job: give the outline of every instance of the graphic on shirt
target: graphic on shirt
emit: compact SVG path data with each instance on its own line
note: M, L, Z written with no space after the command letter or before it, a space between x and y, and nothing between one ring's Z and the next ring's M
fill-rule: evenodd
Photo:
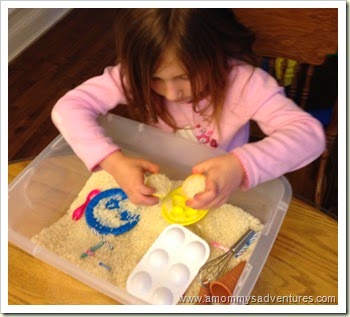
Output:
M176 130L176 134L184 138L203 144L207 144L213 148L217 148L219 145L216 139L212 137L214 133L214 129L203 126L201 124L197 124L194 129L189 126L187 126L182 129Z
M217 148L218 146L217 140L213 138L212 137L214 131L213 130L206 127L203 127L199 124L196 125L197 132L195 132L197 139L199 143L205 144L209 143L210 146L214 148Z

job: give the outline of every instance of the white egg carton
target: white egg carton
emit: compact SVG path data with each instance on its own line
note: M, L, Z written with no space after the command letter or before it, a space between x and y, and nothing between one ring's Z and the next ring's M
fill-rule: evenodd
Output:
M164 229L128 277L126 286L129 293L151 304L160 305L172 305L176 304L194 279L202 265L204 265L210 254L208 243L192 232L181 225L173 224Z

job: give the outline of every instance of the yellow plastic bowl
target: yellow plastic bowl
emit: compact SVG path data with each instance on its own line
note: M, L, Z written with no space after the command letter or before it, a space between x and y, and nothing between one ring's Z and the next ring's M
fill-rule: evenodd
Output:
M208 210L198 210L189 207L185 205L187 198L183 195L181 186L168 194L164 199L161 207L162 215L167 222L172 224L176 223L185 226L195 223L201 219L207 214Z

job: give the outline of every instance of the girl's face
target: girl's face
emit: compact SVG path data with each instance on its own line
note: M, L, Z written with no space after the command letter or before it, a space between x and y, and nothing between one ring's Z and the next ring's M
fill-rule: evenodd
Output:
M151 81L151 88L154 92L168 100L180 104L185 103L189 103L192 98L192 93L190 81L187 74L183 69L181 65L176 59L173 53L170 51L165 54L159 67L153 75Z

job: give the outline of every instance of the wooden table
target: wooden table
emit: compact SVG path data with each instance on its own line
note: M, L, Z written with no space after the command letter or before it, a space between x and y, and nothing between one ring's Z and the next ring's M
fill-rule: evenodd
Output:
M256 300L262 299L263 302L255 304L288 304L288 299L285 299L283 303L275 302L265 303L266 296L270 294L270 300L275 296L282 296L289 299L289 304L308 304L303 298L311 296L315 302L320 295L324 299L329 296L331 302L322 304L338 304L338 242L337 237L338 223L332 218L297 199L292 199L289 209L270 254L255 286L252 293ZM97 291L53 267L30 255L10 243L9 250L8 304L20 305L29 304L45 305L52 304L66 305L71 304L118 304L116 301ZM9 165L9 182L31 162L24 161L15 163Z

